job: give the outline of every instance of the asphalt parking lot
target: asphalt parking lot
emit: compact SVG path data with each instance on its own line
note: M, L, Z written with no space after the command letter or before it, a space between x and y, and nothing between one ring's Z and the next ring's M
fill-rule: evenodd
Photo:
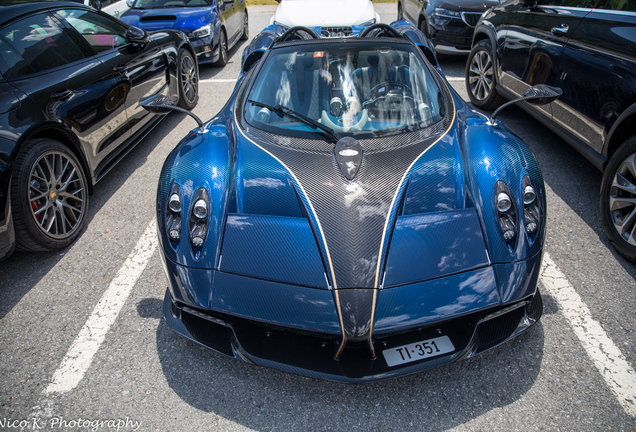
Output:
M411 376L365 385L344 385L295 376L231 360L177 336L162 320L162 302L167 284L153 234L157 180L164 159L184 134L196 126L192 119L180 113L170 114L153 132L94 188L85 231L75 244L62 251L36 254L17 252L0 266L0 429L48 430L233 431L351 430L564 431L636 431L636 320L636 266L625 261L611 248L602 228L598 207L601 173L558 137L521 110L513 107L501 113L500 119L526 141L541 165L547 189L548 225L543 275L538 285L544 295L545 311L540 323L515 340L472 359ZM224 69L203 65L201 69L200 100L193 113L206 120L215 115L231 95L245 42L230 51L230 62ZM69 353L101 303L115 285L120 288L113 296L122 305L91 355L89 343ZM466 99L463 77L466 57L440 56L441 66L451 85ZM250 7L250 33L253 37L268 23L275 7ZM384 22L391 22L396 14L396 4L375 4ZM86 369L81 373L72 359L85 359ZM62 386L70 380L78 378L76 386ZM131 283L116 284L126 276ZM52 385L62 376L60 387Z

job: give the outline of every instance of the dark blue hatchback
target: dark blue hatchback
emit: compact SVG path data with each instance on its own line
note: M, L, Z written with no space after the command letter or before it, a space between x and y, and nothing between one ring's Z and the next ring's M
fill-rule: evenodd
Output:
M154 31L166 29L181 30L187 35L196 51L199 63L214 63L219 66L224 66L227 62L229 50L240 40L246 40L249 36L248 15L245 0L133 0L131 9L121 16L121 20L130 25L135 26L147 31Z

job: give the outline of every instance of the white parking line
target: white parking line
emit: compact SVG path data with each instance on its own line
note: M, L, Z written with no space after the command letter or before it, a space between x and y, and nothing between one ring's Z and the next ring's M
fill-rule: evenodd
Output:
M463 77L446 77L447 81L451 82L452 81L463 81L466 79Z
M133 251L128 257L94 309L87 321L54 374L51 382L44 391L44 393L66 393L77 386L90 366L93 358L99 348L112 324L113 324L130 293L154 252L158 244L156 228L156 222L153 220L142 235Z
M209 79L203 79L199 81L200 84L215 83L234 83L238 80L236 79L215 79L211 78Z
M551 259L548 253L544 253L543 262L543 272L541 278L543 284L558 302L563 314L567 319L583 346L610 388L615 394L620 404L630 416L636 416L636 373L626 360L619 348L614 344L597 321L592 318L590 311L570 284L565 276Z

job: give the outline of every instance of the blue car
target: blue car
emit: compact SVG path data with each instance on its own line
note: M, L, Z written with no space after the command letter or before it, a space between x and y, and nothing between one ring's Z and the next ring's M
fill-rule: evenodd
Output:
M413 373L479 354L527 330L540 318L543 308L537 285L542 258L546 224L545 186L536 160L521 139L501 123L471 109L449 85L437 63L433 45L413 26L400 20L390 25L376 23L352 38L322 39L313 29L268 27L245 49L242 74L228 103L214 118L188 133L169 155L160 174L156 208L162 259L169 283L164 302L164 319L176 332L218 352L243 361L316 378L346 382L366 382ZM523 98L539 104L555 99L559 92L546 87L533 89ZM172 103L161 95L140 101L150 112L167 113Z
M247 40L249 36L248 13L245 0L128 0L132 7L119 18L129 25L137 27L149 32L167 29L181 30L187 35L197 54L199 64L212 63L218 66L223 66L227 63L229 50L240 40Z

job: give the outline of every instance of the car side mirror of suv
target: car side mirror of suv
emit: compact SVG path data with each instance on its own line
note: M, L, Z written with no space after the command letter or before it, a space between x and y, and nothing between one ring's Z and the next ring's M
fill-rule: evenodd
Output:
M141 29L137 27L131 26L125 31L124 37L127 43L144 44L149 43L149 37L148 33Z
M531 87L525 91L522 97L505 103L494 111L491 116L491 121L487 124L494 125L498 122L495 121L496 116L505 108L513 104L524 101L534 105L543 105L552 102L562 95L562 89L557 87L549 86L544 84L540 84Z

